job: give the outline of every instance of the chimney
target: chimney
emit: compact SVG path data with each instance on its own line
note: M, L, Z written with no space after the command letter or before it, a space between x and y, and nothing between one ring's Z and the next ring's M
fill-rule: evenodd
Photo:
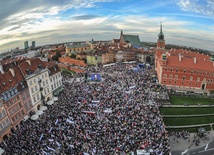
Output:
M193 57L194 63L198 62L196 61L196 57Z
M182 55L183 54L179 53L179 61L183 60L182 59Z
M25 61L28 63L31 67L31 61L29 59Z
M15 73L14 69L11 68L9 69L13 77L15 77Z

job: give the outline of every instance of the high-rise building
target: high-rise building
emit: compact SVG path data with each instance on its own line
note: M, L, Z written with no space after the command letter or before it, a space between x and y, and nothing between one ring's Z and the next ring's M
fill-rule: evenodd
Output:
M32 41L32 48L35 48L36 46L36 42L34 41Z
M28 43L28 41L25 41L24 44L24 49L28 49L29 48Z

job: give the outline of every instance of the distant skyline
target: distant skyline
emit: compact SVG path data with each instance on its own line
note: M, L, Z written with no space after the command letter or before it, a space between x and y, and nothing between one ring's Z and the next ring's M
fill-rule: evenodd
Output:
M214 51L214 0L127 0L27 0L15 0L11 1L0 1L1 8L0 19L0 53L18 47L23 49L25 40L30 42L35 41L37 46L49 44L58 43L77 41L87 41L92 39L97 40L109 40L119 38L121 29L124 34L128 34L139 35L141 41L157 42L157 40L160 29L160 21L163 25L163 32L165 36L166 44L172 44L181 45Z

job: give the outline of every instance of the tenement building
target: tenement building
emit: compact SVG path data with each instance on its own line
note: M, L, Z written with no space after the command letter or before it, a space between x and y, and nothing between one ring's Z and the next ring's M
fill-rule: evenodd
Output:
M49 100L53 97L54 93L57 94L56 92L62 88L62 80L61 71L57 65L53 63L49 62L44 62L37 58L31 58L33 59L11 60L0 65L0 104L1 108L0 113L0 141L12 131L16 129L20 124L20 123L38 110L40 106L45 104Z
M186 88L206 90L213 90L214 88L214 57L211 53L211 56L209 55L199 53L185 50L181 49L174 49L166 50L165 47L165 42L164 35L162 31L162 26L161 24L160 32L158 36L156 53L155 56L155 68L156 70L159 83L167 86L174 87Z

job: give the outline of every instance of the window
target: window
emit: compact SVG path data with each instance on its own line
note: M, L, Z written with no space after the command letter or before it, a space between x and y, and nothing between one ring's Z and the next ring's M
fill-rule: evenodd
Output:
M171 81L168 82L171 83Z
M191 74L195 73L193 72L195 71L191 70Z
M175 79L178 79L178 75L175 75Z
M165 68L165 71L167 71L167 68Z
M42 78L43 80L44 76L42 73Z
M206 78L204 78L203 81L206 82Z
M19 107L22 108L22 105L20 101L19 103Z
M194 80L193 79L192 75L190 78L190 81Z
M172 77L174 76L170 75L170 79L174 78Z
M46 80L46 85L48 85L48 80Z
M164 82L165 83L166 83L165 79Z
M184 80L187 78L184 76L181 78Z
M176 69L176 72L178 72L178 69Z
M37 84L35 87L35 91L39 90L37 88Z
M31 87L31 92L34 93L34 89L32 88Z
M186 73L186 70L182 71L185 73Z
M173 71L172 67L171 70L170 68L171 72Z
M46 90L45 88L44 93L46 96Z
M32 85L32 81L30 81L30 85Z
M164 74L164 78L167 78L167 74Z
M36 79L34 77L34 83L36 83Z
M197 79L198 83L200 81L200 77L198 77Z
M188 84L191 85L191 82Z
M37 100L41 99L39 98L39 94L37 94Z
M174 85L175 84L178 82L174 81Z
M33 100L34 98L34 102L36 102L36 99L34 95Z
M45 73L45 77L47 77L47 73Z
M51 92L49 90L49 86L47 89L48 93Z

